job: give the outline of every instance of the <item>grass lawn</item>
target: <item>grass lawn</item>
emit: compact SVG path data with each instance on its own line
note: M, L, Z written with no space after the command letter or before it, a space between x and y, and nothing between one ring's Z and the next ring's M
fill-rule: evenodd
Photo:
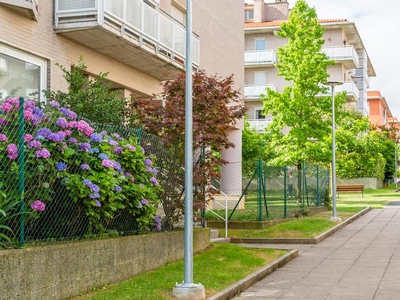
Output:
M285 254L286 250L266 249L261 248L255 249L242 247L231 244L213 244L210 248L194 256L194 282L203 284L205 288L207 297L213 295ZM138 276L118 284L95 288L91 293L70 299L77 300L111 300L118 299L147 300L172 300L172 291L175 284L183 281L184 269L183 261L169 264L162 268ZM282 238L312 238L322 233L337 224L328 220L333 211L325 211L314 215L302 217L298 219L292 219L261 230L236 230L230 229L228 232L229 236L263 238L261 237ZM344 220L368 206L378 209L382 208L390 201L400 200L400 193L395 193L393 185L387 188L375 190L366 190L363 197L353 193L343 193L337 199L337 208L338 216ZM224 237L224 231L220 229L220 235Z
M193 261L194 268L193 272L194 276L194 282L203 284L205 288L207 298L249 275L264 266L270 263L285 254L288 251L273 249L261 249L247 248L232 244L212 244L210 248L194 256ZM182 282L184 274L184 266L183 261L173 263L169 264L162 268L137 276L118 284L97 288L92 292L82 296L70 298L74 300L113 300L117 299L144 300L153 300L176 299L172 297L172 291L175 284Z

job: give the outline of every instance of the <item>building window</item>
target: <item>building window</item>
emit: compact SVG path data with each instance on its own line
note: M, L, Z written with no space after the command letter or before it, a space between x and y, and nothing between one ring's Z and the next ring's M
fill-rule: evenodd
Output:
M265 119L265 115L262 114L262 109L261 107L257 107L256 109L255 107L255 119L261 120Z
M266 49L266 40L264 39L256 39L255 42L255 47L256 51L265 51Z
M47 64L46 60L40 58L18 50L0 44L0 100L2 101L8 97L23 97L38 101L45 101L44 96L42 91L47 88Z
M252 8L251 10L249 9L247 10L245 10L245 21L246 21L250 20L249 21L254 19L254 11Z

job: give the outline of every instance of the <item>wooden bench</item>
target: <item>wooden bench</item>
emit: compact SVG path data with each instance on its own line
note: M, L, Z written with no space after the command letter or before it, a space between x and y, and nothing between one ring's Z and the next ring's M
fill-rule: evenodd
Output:
M337 185L336 190L336 191L339 196L339 193L344 192L357 192L362 194L362 198L363 197L364 185L362 184L349 184L347 185Z

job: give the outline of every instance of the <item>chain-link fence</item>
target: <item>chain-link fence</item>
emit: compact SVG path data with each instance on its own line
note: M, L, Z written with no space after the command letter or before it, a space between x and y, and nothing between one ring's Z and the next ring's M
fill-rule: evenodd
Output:
M216 196L217 201L213 200L209 206L213 212L206 215L210 219L215 219L215 212L224 217L224 202L226 199L228 216L229 220L259 220L277 219L291 217L302 212L307 207L325 205L329 192L329 171L318 166L306 163L302 163L300 168L295 166L279 167L267 166L262 160L252 163L248 166L243 166L242 170L235 172L227 172L221 175L221 180L225 181L225 186L229 185L237 187L238 185L242 188L239 193L224 193L224 188L219 186L221 194ZM239 185L236 183L238 174L240 177L243 171L242 181Z
M10 98L1 105L0 128L0 245L16 245L33 244L43 242L68 240L85 237L135 234L141 231L160 230L163 217L169 212L163 201L157 205L157 199L169 197L180 199L183 193L183 184L184 174L180 159L176 159L164 144L162 139L137 129L92 123L88 121L78 120L73 112L67 109L58 107L56 103L41 109L32 101L24 101L24 99ZM153 219L154 213L159 215Z

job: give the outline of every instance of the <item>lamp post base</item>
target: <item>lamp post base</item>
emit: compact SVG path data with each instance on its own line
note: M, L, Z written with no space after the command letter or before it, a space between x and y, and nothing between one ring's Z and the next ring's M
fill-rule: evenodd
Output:
M204 286L200 284L186 284L182 283L184 284L177 285L174 287L173 292L173 296L177 298L177 299L190 300L204 300L206 299Z
M340 217L337 216L335 217L332 216L329 220L333 222L340 223L342 221Z

